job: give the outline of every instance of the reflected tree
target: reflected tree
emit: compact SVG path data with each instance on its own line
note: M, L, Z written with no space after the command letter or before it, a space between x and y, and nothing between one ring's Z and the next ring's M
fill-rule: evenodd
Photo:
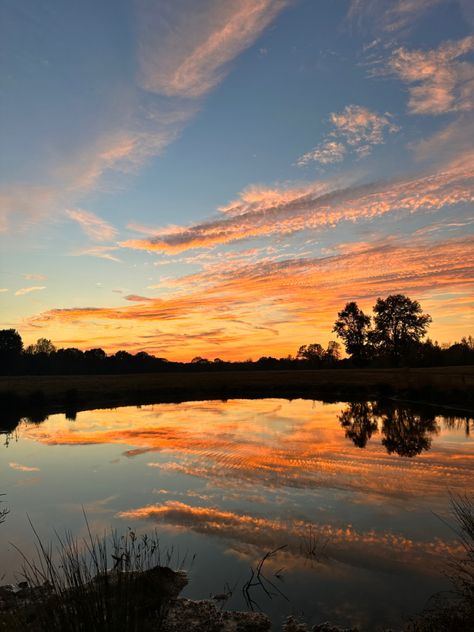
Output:
M382 425L382 443L389 454L395 453L401 456L412 457L430 449L433 435L439 433L434 414L426 412L417 414L412 410L401 405L384 403L377 405L375 412L380 414Z
M339 414L338 419L345 431L346 438L352 440L355 446L363 449L372 435L378 431L378 426L376 417L374 416L373 407L371 402L352 402L346 409Z
M474 419L469 416L453 416L448 415L443 417L443 421L446 428L450 430L463 430L467 438L474 432Z

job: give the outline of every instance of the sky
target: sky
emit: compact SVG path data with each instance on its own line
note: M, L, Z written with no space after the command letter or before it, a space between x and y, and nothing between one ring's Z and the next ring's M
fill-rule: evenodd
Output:
M84 0L3 0L0 10L1 96L0 107L0 328L17 328L27 345L44 336L59 346L147 352L173 360L189 360L196 356L234 360L295 354L299 345L335 339L331 329L339 311L352 299L369 313L377 298L400 292L416 299L433 318L429 336L443 344L474 333L474 242L473 237L474 163L474 4L466 0Z

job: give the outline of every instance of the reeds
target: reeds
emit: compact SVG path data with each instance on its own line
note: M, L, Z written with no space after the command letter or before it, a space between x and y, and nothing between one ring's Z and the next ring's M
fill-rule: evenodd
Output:
M4 522L5 519L9 512L9 509L5 507L4 507L0 509L0 524ZM4 496L6 494L0 494L0 496ZM2 503L1 499L0 502L1 503Z
M452 514L454 521L454 529L463 547L464 551L460 557L454 557L448 561L447 575L452 585L452 591L435 595L431 601L431 605L418 616L411 621L406 629L407 632L472 632L474 628L474 496L467 493L463 495L451 495Z
M101 537L93 535L86 518L87 536L80 541L69 532L62 536L56 532L56 546L45 545L32 524L36 542L36 559L30 559L19 550L23 563L22 574L27 585L14 611L10 612L8 625L4 624L4 630L28 630L33 632L134 632L160 629L168 604L176 597L187 582L185 573L172 571L168 566L174 562L180 570L186 562L186 556L180 561L172 549L162 551L157 534L139 536L130 528L123 536L114 531Z

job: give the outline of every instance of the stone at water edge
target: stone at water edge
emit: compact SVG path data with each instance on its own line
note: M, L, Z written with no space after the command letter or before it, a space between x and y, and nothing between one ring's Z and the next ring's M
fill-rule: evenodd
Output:
M269 632L271 628L271 623L268 617L262 613L246 612L220 611L211 601L195 601L187 599L177 599L170 607L160 632L196 632Z

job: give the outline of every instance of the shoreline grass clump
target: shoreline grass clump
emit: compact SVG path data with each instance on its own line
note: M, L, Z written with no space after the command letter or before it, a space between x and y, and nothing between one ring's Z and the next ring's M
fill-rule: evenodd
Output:
M451 507L455 525L454 528L465 552L461 556L452 558L448 563L447 574L452 586L450 591L436 595L432 598L431 603L421 614L413 619L406 628L406 632L472 632L474 628L474 496L467 493L463 495L451 495Z
M186 574L181 570L186 559L176 561L177 572L168 567L176 556L173 550L162 551L157 534L139 536L130 528L123 536L114 531L101 537L92 534L86 519L87 536L80 541L67 532L62 536L56 532L56 546L44 543L32 525L36 541L36 557L30 560L21 550L17 549L23 561L22 576L24 581L19 584L19 590L11 596L9 607L0 612L0 630L16 632L22 630L35 632L135 632L160 629L170 602L176 598L187 582Z

